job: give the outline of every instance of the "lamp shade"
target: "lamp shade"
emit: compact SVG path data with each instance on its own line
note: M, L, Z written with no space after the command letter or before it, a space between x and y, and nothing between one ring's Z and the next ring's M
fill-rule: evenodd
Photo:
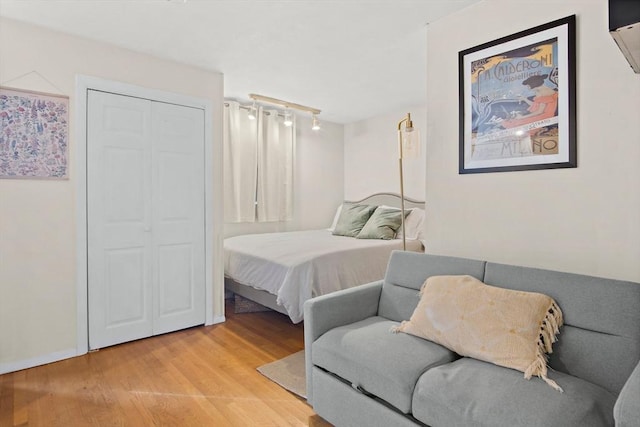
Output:
M400 141L399 148L403 151L398 153L399 158L420 158L420 133L418 129L414 128L408 132L406 129L399 130L399 134Z

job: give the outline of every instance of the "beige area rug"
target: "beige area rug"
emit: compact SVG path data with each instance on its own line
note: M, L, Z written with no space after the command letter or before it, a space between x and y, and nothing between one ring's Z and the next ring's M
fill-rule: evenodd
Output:
M305 352L302 350L282 359L264 365L257 368L259 372L272 381L278 384L287 390L301 397L306 399L305 357Z

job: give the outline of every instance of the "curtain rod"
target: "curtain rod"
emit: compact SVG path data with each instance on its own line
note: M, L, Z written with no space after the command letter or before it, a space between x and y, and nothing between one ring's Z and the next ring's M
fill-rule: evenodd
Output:
M278 105L283 106L286 108L291 108L295 109L309 112L316 115L321 113L321 110L314 108L278 99L256 94L249 94L249 97L254 100Z

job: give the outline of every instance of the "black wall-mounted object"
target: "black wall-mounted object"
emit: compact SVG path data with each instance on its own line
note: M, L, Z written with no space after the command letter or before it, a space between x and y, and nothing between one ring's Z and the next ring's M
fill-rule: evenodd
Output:
M610 33L632 68L636 73L640 74L640 0L609 0L609 29Z

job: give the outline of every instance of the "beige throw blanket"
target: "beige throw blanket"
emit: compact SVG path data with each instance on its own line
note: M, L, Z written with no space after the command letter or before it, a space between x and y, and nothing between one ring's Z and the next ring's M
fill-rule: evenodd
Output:
M552 347L563 321L562 312L553 299L543 294L506 289L490 286L470 276L432 276L423 284L420 295L421 299L410 319L401 323L393 332L405 332L440 344L463 356L467 356L524 372L524 378L529 379L535 374L557 390L563 392L559 385L547 377L547 354L552 352Z

